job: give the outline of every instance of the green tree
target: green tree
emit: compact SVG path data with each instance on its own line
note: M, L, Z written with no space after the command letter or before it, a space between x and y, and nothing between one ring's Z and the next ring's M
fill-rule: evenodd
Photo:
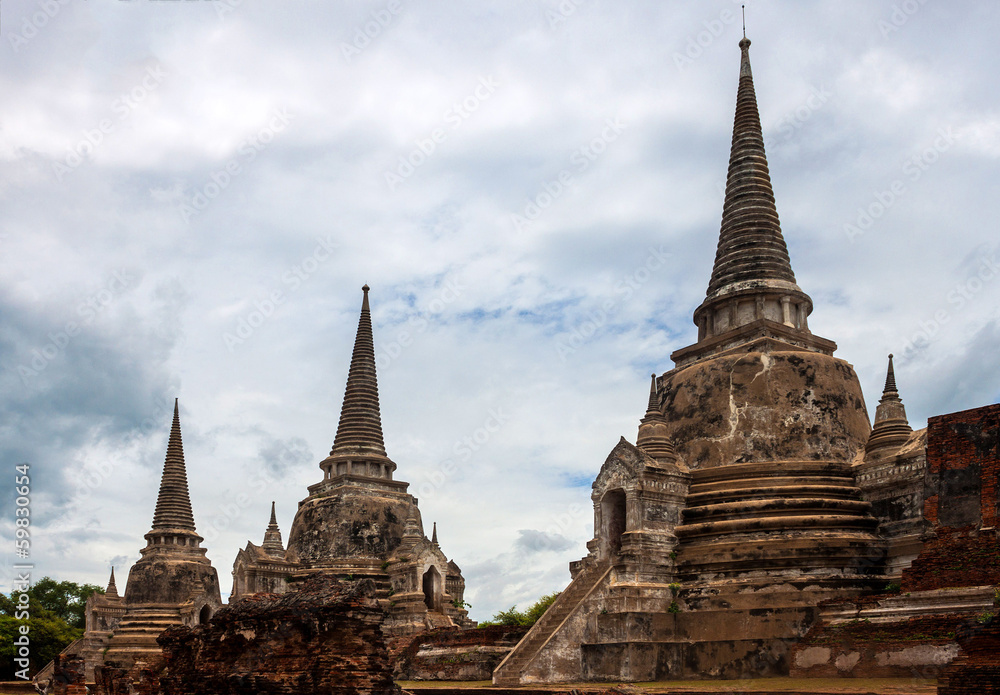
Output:
M105 590L97 585L89 584L82 585L67 581L58 582L46 576L30 587L28 591L29 595L43 607L62 619L72 627L81 629L85 628L85 605L88 597L95 592L103 594Z
M29 619L25 621L17 619L17 604L19 593L7 595L0 594L0 680L14 680L20 667L14 660L17 649L15 642L20 636L20 627L27 624L30 643L30 657L29 674L33 675L50 661L74 640L82 636L85 618L84 613L86 599L93 591L104 592L101 588L94 585L81 585L71 582L57 582L46 576L27 590Z
M517 626L531 627L541 617L552 603L557 599L561 592L556 592L542 597L524 611L518 611L516 606L498 612L489 620L478 623L481 628L492 625Z

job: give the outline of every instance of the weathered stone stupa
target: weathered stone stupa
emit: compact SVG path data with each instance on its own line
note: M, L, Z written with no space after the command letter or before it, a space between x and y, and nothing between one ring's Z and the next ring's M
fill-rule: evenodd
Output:
M159 491L150 531L145 534L146 545L141 551L141 557L130 570L124 598L118 594L113 568L105 595L93 594L86 603L86 629L83 637L65 648L62 656L74 655L84 658L86 682L95 681L95 669L110 667L125 675L137 664L158 658L160 650L155 638L166 628L178 625L196 625L207 621L222 605L217 574L201 544L203 538L197 534L189 494L179 415L179 405L176 399ZM52 676L51 664L36 676L41 682Z
M718 247L705 300L694 312L698 341L671 354L675 368L655 379L635 447L623 438L608 457L593 485L595 532L587 557L571 565L572 583L493 675L498 686L547 681L600 680L650 681L671 677L744 677L788 673L788 648L815 622L818 602L885 585L889 544L856 478L853 464L864 463L865 447L894 455L910 436L901 406L880 406L877 433L873 438L859 380L850 364L834 356L836 343L811 333L807 323L814 303L796 282L780 226L768 170L749 57L750 41L744 37L728 176ZM913 514L907 514L892 552L912 554ZM885 506L891 506L903 493L896 482L884 491Z
M189 495L179 416L179 406L176 400L160 487L151 529L145 536L147 544L141 551L142 556L130 569L124 597L126 612L110 637L103 661L126 666L146 656L159 656L160 650L155 638L166 628L175 625L193 625L206 622L222 605L217 573L200 544L204 539L197 534Z
M409 483L393 479L396 465L387 455L383 439L368 288L365 284L360 318L337 432L331 452L319 465L324 478L308 488L309 495L300 502L289 535L287 551L280 552L280 540L265 538L264 546L249 544L239 554L234 565L234 589L231 601L257 591L282 592L293 589L296 581L316 572L326 572L344 577L373 579L388 616L385 627L388 634L408 634L438 627L471 626L464 604L464 580L457 565L443 554L437 541L436 527L431 541L425 537L417 500L407 492Z

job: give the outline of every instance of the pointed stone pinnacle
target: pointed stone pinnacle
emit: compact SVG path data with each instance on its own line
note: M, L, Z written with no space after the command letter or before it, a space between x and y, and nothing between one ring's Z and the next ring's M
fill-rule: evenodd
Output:
M893 354L888 354L888 367L885 385L884 388L883 396L890 392L898 393L894 375L893 358Z
M433 525L432 537L431 542L436 546L438 546L438 539L437 535L436 522L434 522Z
M876 410L873 428L865 447L866 454L881 453L887 453L887 450L897 449L908 440L913 429L909 426L903 402L899 396L895 380L893 364L893 355L889 354L887 374L883 393Z
M168 442L166 456L152 526L153 532L166 530L195 532L195 527L189 494L180 425L178 399L175 399L173 421Z
M722 218L714 264L705 299L694 313L694 323L699 326L699 343L756 321L769 320L808 335L806 318L812 310L812 301L797 285L780 225L767 162L749 55L750 39L740 39L741 61L730 156Z
M651 377L650 393L646 412L640 423L636 442L637 446L657 461L663 463L676 462L677 457L674 445L667 433L667 421L660 409L655 373Z
M750 40L745 38L738 42L741 50L741 66L722 224L714 267L707 294L709 298L721 294L741 282L774 280L783 281L794 287L795 280L784 239L782 235L769 174L760 119L756 100L749 55Z
M275 504L272 500L271 514L270 520L263 539L262 548L268 555L283 557L285 552L280 531L276 521Z
M114 568L112 565L109 582L106 589L105 596L109 598L114 598L119 596L115 581Z
M355 343L337 432L330 456L341 454L347 457L375 457L385 459L386 455L381 425L375 357L368 294L370 287L366 284L362 289L364 294Z
M658 397L657 392L656 377L655 373L651 375L651 384L648 404L646 416L652 412L660 410L659 409Z

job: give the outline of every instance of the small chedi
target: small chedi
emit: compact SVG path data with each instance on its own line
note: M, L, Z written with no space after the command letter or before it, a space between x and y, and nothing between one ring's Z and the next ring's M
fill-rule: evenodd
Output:
M913 432L908 423L890 357L885 387L871 427L857 374L849 363L835 356L836 344L809 331L813 300L797 285L780 225L768 170L749 57L750 41L744 37L727 185L716 257L705 299L694 312L698 341L671 354L675 368L653 379L635 445L621 438L593 482L594 533L585 558L570 565L572 582L494 672L494 684L506 686L565 681L652 681L670 678L736 678L778 675L910 675L946 665L959 651L954 632L978 611L992 609L993 584L1000 582L1000 567L963 575L955 586L967 587L955 601L932 595L886 597L874 607L873 620L902 624L911 619L946 620L946 639L871 650L831 648L828 642L839 623L854 620L872 595L894 585L921 587L922 566L948 553L950 526L963 527L965 562L996 551L997 405L969 413L978 424L954 431L975 431L979 452L956 446L946 426ZM938 452L960 450L950 470ZM980 500L995 511L978 513Z
M405 635L442 627L470 627L476 624L468 619L464 601L465 581L457 564L440 551L435 524L431 539L426 538L416 498L407 493L408 483L393 478L397 466L386 454L382 431L368 288L365 284L360 318L337 432L331 452L319 465L324 478L309 488L309 496L300 502L292 525L287 549L283 549L273 510L261 547L249 542L234 560L232 602L261 591L284 593L297 581L320 571L354 579L372 578L388 615L384 627L387 635Z
M86 603L84 636L64 649L61 656L65 659L82 657L85 667L84 674L87 682L98 681L101 669L113 668L124 674L144 668L147 662L159 658L160 648L156 640L162 631L173 626L205 623L222 605L218 577L201 544L204 539L197 534L189 494L179 414L179 405L176 400L159 491L150 530L145 536L146 546L140 550L141 557L130 569L124 597L119 595L113 568L105 595L93 594ZM54 662L37 674L36 681L57 681Z

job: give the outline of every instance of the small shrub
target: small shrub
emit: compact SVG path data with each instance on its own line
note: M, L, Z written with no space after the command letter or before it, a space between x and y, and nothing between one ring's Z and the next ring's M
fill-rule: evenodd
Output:
M681 608L676 601L672 601L668 608L668 612L675 614L681 612Z
M524 611L518 611L516 606L512 606L510 609L498 612L490 620L479 623L480 627L493 625L516 626L530 627L543 615L548 608L559 596L560 591L544 596Z

